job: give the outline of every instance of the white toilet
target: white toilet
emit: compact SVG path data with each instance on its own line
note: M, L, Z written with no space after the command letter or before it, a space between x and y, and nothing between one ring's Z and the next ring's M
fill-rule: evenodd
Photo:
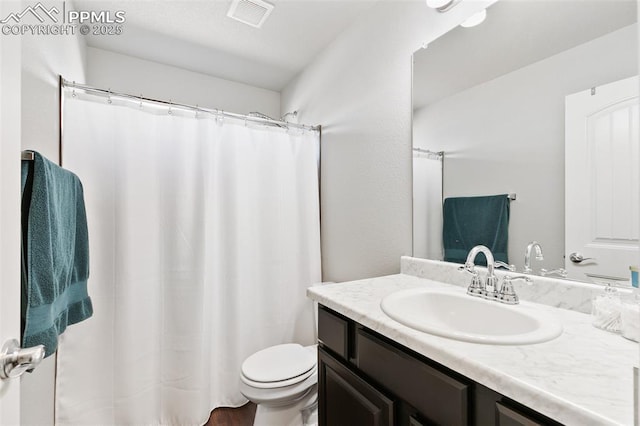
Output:
M283 344L264 349L255 353L246 359L242 365L240 391L248 399L257 404L254 426L299 426L306 425L311 426L317 424L317 345L304 347L298 344Z
M272 346L257 352L246 359L242 365L240 391L248 399L257 404L254 426L316 426L318 422L317 407L317 345L305 346L291 343ZM313 302L314 316L314 328L317 336L317 303ZM327 282L314 285L330 284Z

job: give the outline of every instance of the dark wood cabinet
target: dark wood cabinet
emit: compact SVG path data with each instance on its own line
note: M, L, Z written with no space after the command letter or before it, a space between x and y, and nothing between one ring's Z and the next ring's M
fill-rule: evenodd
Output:
M518 426L557 425L560 424L419 354L325 307L319 306L319 343L319 426L367 426L392 425L411 426L444 425Z
M356 345L357 349L356 364L358 369L384 388L389 389L392 393L418 410L429 423L456 426L467 426L469 422L468 404L469 384L457 379L434 368L404 352L398 350L394 347L377 337L372 332L360 327L356 332Z
M326 309L318 308L318 336L322 335L323 346L330 349L343 359L349 359L348 348L349 339L348 339L350 320L336 313L331 312Z
M319 407L319 418L320 424L339 426L361 425L390 426L394 424L393 413L394 415L393 401L365 381L322 349L320 347L318 360L319 376L319 397L322 402Z
M496 425L501 426L543 426L545 423L533 418L526 414L515 409L509 407L497 401L496 406L497 420Z

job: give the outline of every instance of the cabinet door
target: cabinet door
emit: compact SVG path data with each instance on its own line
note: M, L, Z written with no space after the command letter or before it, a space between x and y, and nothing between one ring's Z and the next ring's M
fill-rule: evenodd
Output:
M496 403L497 419L497 426L541 426L550 423L544 423L534 419L522 413L516 411L498 402Z
M349 342L348 338L349 334L349 320L322 306L318 306L318 340L323 343L324 347L330 349L345 360L349 360Z
M466 426L470 424L469 413L470 385L454 377L429 365L412 355L384 341L365 329L360 328L356 331L357 353L356 359L358 369L375 382L412 406L419 412L421 416L433 424L451 426Z
M393 426L393 401L371 386L345 366L330 355L321 348L319 348L318 366L319 370L319 426Z

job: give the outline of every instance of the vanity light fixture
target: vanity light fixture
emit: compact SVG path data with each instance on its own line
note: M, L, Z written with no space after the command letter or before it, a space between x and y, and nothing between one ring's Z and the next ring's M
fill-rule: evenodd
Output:
M468 18L460 24L461 27L468 28L476 26L480 24L486 19L486 15L487 15L486 9L484 9L479 12L476 13Z
M452 8L462 0L426 0L427 6L436 10L442 13L446 12Z

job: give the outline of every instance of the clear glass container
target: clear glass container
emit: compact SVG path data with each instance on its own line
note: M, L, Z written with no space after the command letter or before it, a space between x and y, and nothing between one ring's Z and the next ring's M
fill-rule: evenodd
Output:
M627 298L623 298L621 309L621 333L623 337L637 342L640 341L640 299L636 291L633 296Z
M622 321L621 317L622 309L622 302L617 289L608 285L605 289L603 293L598 295L593 299L592 304L593 325L598 328L611 332L619 333L621 330Z

